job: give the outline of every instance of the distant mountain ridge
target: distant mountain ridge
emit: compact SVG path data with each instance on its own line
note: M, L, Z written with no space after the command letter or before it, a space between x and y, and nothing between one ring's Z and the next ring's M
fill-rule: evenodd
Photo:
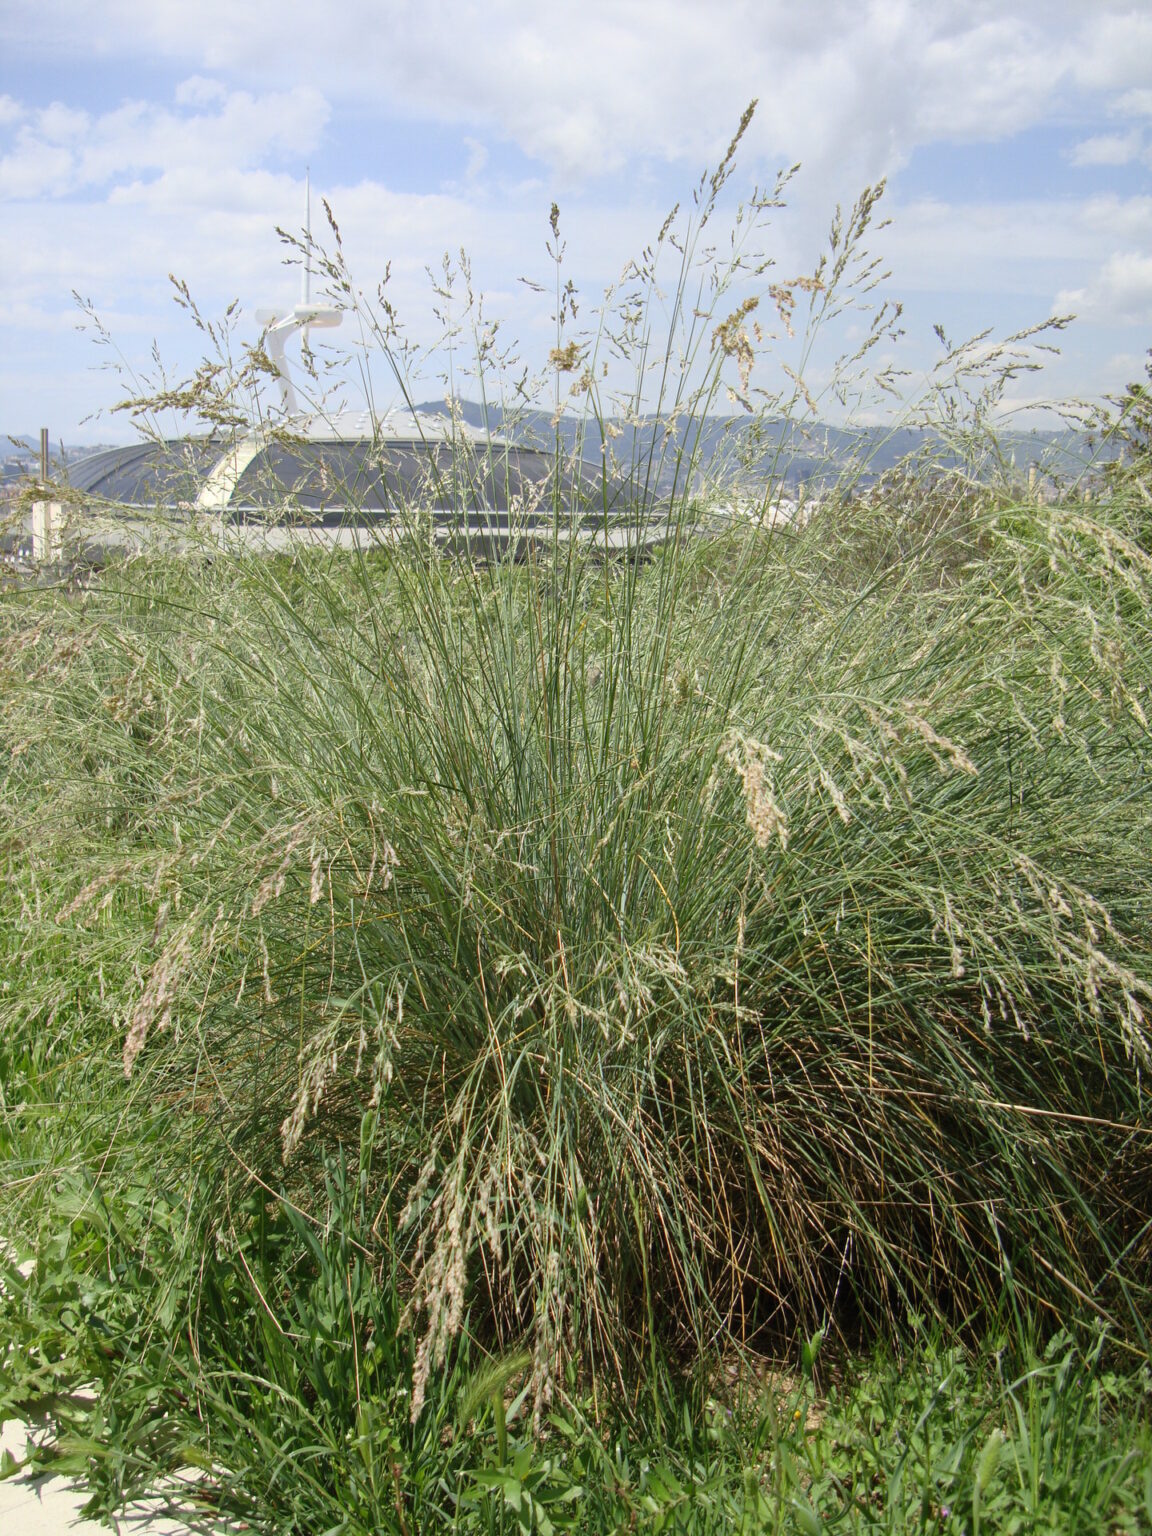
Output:
M838 427L828 424L717 415L669 427L663 418L647 415L634 422L608 420L609 451L619 466L653 464L658 467L658 490L667 491L685 458L696 459L698 477L705 483L778 483L786 490L840 483L846 478L865 486L913 457L928 458L944 469L965 463L965 457L929 427ZM512 412L460 399L451 408L442 400L416 404L416 410L441 417L456 411L469 426L547 449L559 439L566 451L599 463L604 441L598 421L525 408ZM1025 476L1033 464L1044 473L1068 479L1115 455L1091 448L1086 434L1072 429L1049 431L1004 431L988 437L975 454L987 463L994 454Z

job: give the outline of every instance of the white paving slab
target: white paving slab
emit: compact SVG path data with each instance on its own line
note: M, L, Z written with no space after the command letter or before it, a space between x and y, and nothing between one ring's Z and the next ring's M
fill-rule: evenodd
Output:
M82 1518L80 1512L88 1497L86 1491L69 1478L59 1476L18 1474L0 1481L0 1531L5 1536L108 1536L108 1527L92 1520ZM117 1529L127 1536L189 1536L190 1527L142 1507L118 1518ZM18 1460L22 1460L27 1451L27 1434L25 1426L9 1419L0 1426L0 1452L7 1450Z
M108 1536L108 1527L92 1520L81 1518L80 1512L88 1497L86 1490L70 1477L18 1472L0 1481L0 1536L99 1536ZM117 1529L126 1536L189 1536L191 1527L141 1506L117 1520ZM18 1463L28 1454L28 1427L16 1420L0 1421L0 1459L6 1450ZM26 1274L31 1265L21 1264Z

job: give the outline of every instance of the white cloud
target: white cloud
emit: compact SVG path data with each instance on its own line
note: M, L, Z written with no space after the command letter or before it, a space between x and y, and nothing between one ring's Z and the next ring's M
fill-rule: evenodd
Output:
M92 296L130 352L158 334L162 353L175 369L192 364L199 340L171 306L167 272L186 277L209 317L239 296L248 315L261 304L291 302L298 290L298 272L286 269L272 227L298 228L303 205L303 180L265 170L181 166L118 186L106 199L13 208L0 230L0 266L7 274L8 302L0 322L29 331L75 318L67 296L73 288ZM1012 292L1016 324L1043 319L1051 295L1061 289L1057 307L1105 317L1108 304L1131 311L1139 296L1140 272L1109 267L1107 290L1099 285L1112 251L1152 240L1152 199L1096 198L1068 204L1059 200L963 206L921 202L897 209L881 243L895 274L890 288L896 297L968 291L981 318ZM437 265L439 252L467 249L491 316L506 321L506 335L518 337L534 365L546 354L549 304L516 284L520 275L546 280L546 207L537 189L501 201L497 218L485 190L405 194L365 180L325 188L340 222L352 277L370 295L391 262L390 295L410 335L426 342L435 332L426 264ZM604 285L652 238L664 210L639 198L626 207L584 202L565 225L569 270L582 290L581 323L588 322ZM784 222L779 246L781 275L806 268L812 257L803 228ZM75 344L73 368L92 360L92 349ZM117 390L93 385L93 394L109 401ZM348 326L333 339L342 348L353 335ZM1084 294L1100 287L1091 309ZM242 334L255 334L249 319Z
M892 224L884 235L885 258L894 268L896 292L918 290L1030 295L1043 305L1057 289L1076 287L1120 245L1141 244L1152 250L1152 197L1103 195L1084 199L1022 199L1010 202L954 203L924 199L890 209ZM1075 283L1066 280L1075 272Z
M68 149L31 138L21 144L15 153L0 158L0 199L30 199L52 194L67 183L74 159Z
M1124 352L1110 355L1104 363L1102 371L1106 381L1104 388L1107 393L1115 395L1121 394L1129 383L1145 380L1149 359L1147 353Z
M223 82L200 75L194 75L181 82L174 93L177 104L198 107L210 106L226 98L227 89Z
M1140 251L1123 251L1110 256L1089 284L1081 288L1060 292L1056 302L1060 307L1102 324L1152 327L1152 256Z
M469 152L468 160L465 172L465 176L468 181L474 181L481 175L488 163L489 155L488 149L481 141L469 136L465 136L463 141Z
M1055 100L1072 89L1111 94L1146 89L1152 46L1152 14L1128 0L1015 0L1011 7L983 0L771 0L732 0L718 8L693 0L561 0L531 10L520 0L344 0L327 8L320 26L314 0L202 0L193 12L183 0L41 0L34 17L21 25L81 51L97 45L96 29L144 57L162 56L188 69L267 82L305 78L334 102L356 98L430 121L467 125L508 140L573 184L644 157L698 167L721 153L742 106L755 95L762 104L749 141L755 152L773 164L799 158L820 175L852 187L897 167L916 145L938 137L983 141L1041 122Z
M1093 0L1093 4L1082 8L1083 21L1077 32L1073 73L1078 82L1090 88L1111 92L1128 88L1139 89L1148 87L1149 61L1152 57L1152 14L1144 4L1109 5Z
M1152 88L1142 88L1124 92L1114 104L1114 109L1118 115L1152 117Z
M22 117L11 147L0 158L0 198L13 199L70 195L82 189L104 186L118 178L162 173L181 167L220 175L238 167L251 167L275 153L303 154L315 146L330 112L324 98L312 87L302 86L256 96L244 91L206 92L199 81L192 92L177 92L177 104L202 109L182 111L144 101L128 101L96 117L56 102Z
M91 121L88 113L68 108L64 103L54 102L35 114L35 126L28 131L36 140L62 145L81 140L89 133Z
M320 15L313 0L149 0L0 0L0 26L20 71L22 102L0 95L0 268L6 275L0 322L34 352L38 328L70 324L69 289L91 292L122 334L173 337L164 274L186 275L212 315L237 294L249 308L295 296L297 273L284 270L272 227L299 228L303 206L302 165L319 148L355 275L370 290L390 260L401 316L429 309L425 264L464 245L473 257L477 282L516 326L538 324L514 278L542 275L548 203L560 197L570 271L584 288L583 319L602 288L656 231L673 197L722 154L745 102L761 100L740 159L739 189L800 158L799 217L787 216L773 246L781 275L806 269L834 204L905 163L920 145L986 142L1060 119L1083 135L1069 159L1081 167L1128 164L1147 151L1138 120L1152 116L1152 11L1127 0L814 0L726 0L558 0L534 9L520 0L334 0ZM1143 253L1152 249L1152 197L1071 196L962 203L943 185L937 198L884 207L895 224L875 241L893 267L895 296L963 296L1028 322L1042 317L1053 293L1104 323L1146 324ZM104 61L137 66L133 100L58 100L69 51L97 85ZM403 186L392 187L367 135L401 134L410 156ZM342 172L337 156L344 109L362 134ZM425 124L457 126L459 135L432 134L436 158L423 161ZM179 84L159 101L152 86L159 62Z
M1094 136L1082 141L1075 146L1070 156L1071 164L1078 167L1109 166L1122 166L1144 157L1146 153L1142 134L1137 128L1122 135L1113 134Z

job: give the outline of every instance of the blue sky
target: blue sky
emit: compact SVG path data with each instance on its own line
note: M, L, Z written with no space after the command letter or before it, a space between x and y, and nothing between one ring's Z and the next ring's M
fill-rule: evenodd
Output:
M871 235L889 278L884 292L904 303L903 335L875 350L875 360L902 367L913 394L940 353L934 323L958 340L990 327L999 335L1074 311L1058 356L1010 385L1005 405L1024 415L1041 399L1104 396L1141 374L1152 337L1152 4L1120 0L748 0L549 0L422 0L201 0L0 0L0 431L36 431L74 442L127 436L123 417L84 421L121 398L125 386L100 365L118 356L143 371L153 347L175 377L195 365L201 339L172 301L168 272L184 278L208 317L240 299L239 341L256 338L255 309L294 302L299 284L274 231L302 225L305 165L338 217L354 279L370 294L390 263L392 300L418 342L438 335L426 269L464 246L477 284L532 368L542 368L553 338L548 302L517 279L552 280L545 245L551 201L561 204L568 267L589 309L723 151L747 101L759 98L722 214L783 165L802 165L766 238L776 279L812 270L836 205L885 176L888 227ZM810 362L817 394L835 349L852 345L867 317L847 314ZM73 289L90 300L117 344L115 355L78 330ZM772 382L767 341L752 376Z

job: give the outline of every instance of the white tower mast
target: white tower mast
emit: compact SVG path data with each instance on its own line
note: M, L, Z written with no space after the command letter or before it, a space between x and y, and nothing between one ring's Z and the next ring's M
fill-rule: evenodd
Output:
M312 239L311 235L310 172L310 166L306 166L306 214L305 231L306 235L305 258L303 279L304 283L303 300L304 305L309 305L311 297L311 251Z
M341 324L342 312L337 306L312 303L310 294L311 282L310 175L309 167L306 171L306 201L305 252L302 301L289 311L269 310L256 311L256 320L265 327L264 343L267 354L277 373L282 405L286 415L293 416L299 414L299 406L285 356L286 343L297 330L307 331L310 327L335 328Z

